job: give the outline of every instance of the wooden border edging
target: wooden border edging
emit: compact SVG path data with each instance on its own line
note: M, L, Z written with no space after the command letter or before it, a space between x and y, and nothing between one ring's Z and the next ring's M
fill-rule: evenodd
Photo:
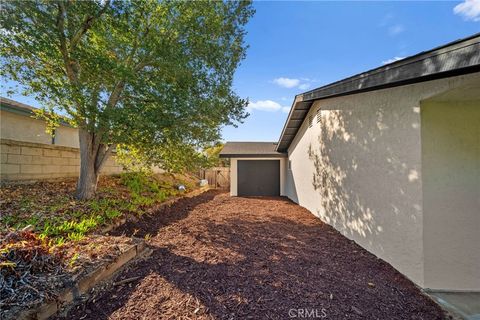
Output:
M63 290L54 301L45 302L31 309L21 311L17 314L13 315L12 319L27 320L45 320L56 314L63 307L71 304L81 296L88 293L92 289L102 282L111 278L115 273L119 271L128 263L137 258L150 255L152 250L146 247L144 239L134 238L135 244L132 245L112 261L106 264L101 265L94 270L80 278L71 286ZM210 186L205 186L182 195L173 198L154 206L147 211L147 214L151 214L156 211L164 207L170 206L183 198L192 198L210 190ZM133 217L126 217L115 223L110 225L101 230L100 233L106 233L120 226Z
M136 239L137 243L131 246L125 251L109 263L100 266L88 274L79 279L74 285L63 290L54 301L46 302L36 307L29 310L24 310L19 313L20 314L14 315L15 319L28 319L45 320L56 314L64 305L67 305L73 302L82 295L85 294L100 283L110 278L118 271L129 262L138 257L147 256L151 253L151 250L147 248L143 239Z

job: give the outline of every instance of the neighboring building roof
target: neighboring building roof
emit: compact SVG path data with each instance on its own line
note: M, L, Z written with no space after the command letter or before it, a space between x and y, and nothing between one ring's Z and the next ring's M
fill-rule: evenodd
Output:
M0 97L0 107L4 110L26 116L30 116L34 115L34 114L33 110L37 109L33 107L4 97Z
M285 157L287 154L276 151L277 143L275 142L227 142L224 146L222 150L219 155L222 158L240 158L255 157L259 158L264 157Z
M29 105L18 102L4 97L0 97L0 109L20 115L29 117L33 117L35 114L34 110L37 110L38 108L33 107ZM61 119L60 120L60 125L66 126L69 127L74 127L66 121Z
M286 152L298 131L314 101L322 99L393 87L476 72L480 72L480 32L472 36L453 42L371 70L309 91L296 96L278 142L277 151Z

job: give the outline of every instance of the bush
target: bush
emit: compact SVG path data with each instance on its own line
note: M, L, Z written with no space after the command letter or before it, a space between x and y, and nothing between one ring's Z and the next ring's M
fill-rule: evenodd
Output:
M150 185L148 177L146 173L142 172L128 172L126 173L122 173L121 176L121 183L127 187L129 191L133 193L134 194L140 194L145 191L146 188Z

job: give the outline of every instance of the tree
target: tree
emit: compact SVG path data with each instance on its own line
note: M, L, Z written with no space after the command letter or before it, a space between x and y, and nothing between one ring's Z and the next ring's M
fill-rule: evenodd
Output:
M214 167L219 166L224 167L229 166L229 159L227 158L220 158L220 153L223 149L224 145L223 143L218 142L213 145L205 149L204 152L207 158L207 165L210 167Z
M205 1L157 1L153 0L135 1L98 0L94 1L21 1L3 2L1 10L2 41L0 45L1 59L1 75L19 83L27 94L34 95L51 114L55 112L66 116L79 130L81 163L76 195L78 199L88 199L94 195L100 171L105 161L117 146L122 145L145 153L145 158L166 166L219 138L219 128L223 125L235 125L247 116L245 109L248 102L237 95L232 88L233 75L246 51L244 27L254 12L250 2Z

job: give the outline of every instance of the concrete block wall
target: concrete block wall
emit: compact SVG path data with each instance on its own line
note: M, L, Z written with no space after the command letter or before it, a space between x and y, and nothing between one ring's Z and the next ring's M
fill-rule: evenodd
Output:
M21 181L31 181L70 177L78 177L80 166L80 156L79 149L70 147L20 141L5 139L0 139L1 152L0 177L2 183ZM102 174L117 174L122 172L122 168L115 160L115 156L111 156L107 161L102 169Z

